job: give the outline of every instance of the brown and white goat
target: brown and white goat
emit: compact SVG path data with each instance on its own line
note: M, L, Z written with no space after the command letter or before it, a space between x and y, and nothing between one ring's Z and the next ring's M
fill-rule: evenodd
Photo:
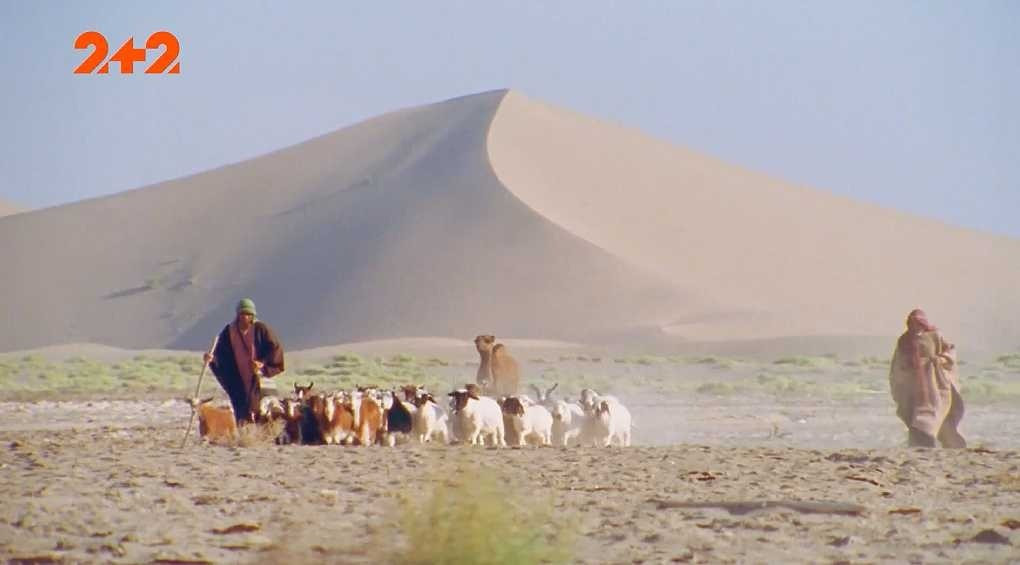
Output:
M501 406L508 444L523 446L530 442L539 445L550 445L553 419L548 409L540 405L523 402L521 398L510 396L502 400Z
M303 438L302 427L304 416L304 406L301 401L293 398L286 398L282 402L284 412L283 419L285 423L283 430L276 439L276 444L303 444Z
M263 424L279 420L284 418L284 410L283 403L277 398L273 396L264 396L260 401L257 415L256 422Z
M354 440L355 424L354 411L345 395L340 394L327 397L320 425L320 430L323 440L327 444L337 445L344 444L350 445Z
M310 382L307 386L302 386L295 383L294 386L294 394L296 399L300 401L311 395L310 390L314 387L314 382Z
M380 438L384 423L383 418L383 412L379 401L371 394L369 390L365 390L361 396L360 407L358 411L357 432L357 438L360 444L366 446L375 444Z

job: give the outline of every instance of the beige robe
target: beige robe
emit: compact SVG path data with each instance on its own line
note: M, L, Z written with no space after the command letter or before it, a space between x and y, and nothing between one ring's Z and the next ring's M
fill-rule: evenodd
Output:
M957 428L964 414L964 405L959 390L959 379L955 348L944 340L937 331L928 331L915 335L905 334L901 338L892 359L889 378L892 395L897 407L897 414L908 428L908 443L912 446L934 447L936 439L944 447L965 448L967 443ZM915 340L920 367L915 366L915 360L905 340Z

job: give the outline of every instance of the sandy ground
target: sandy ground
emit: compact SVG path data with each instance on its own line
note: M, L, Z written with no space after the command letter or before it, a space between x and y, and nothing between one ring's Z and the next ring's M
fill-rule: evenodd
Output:
M489 468L521 482L525 495L552 501L558 516L577 521L576 562L949 562L999 563L1020 561L1020 443L1015 436L1020 414L1004 406L971 407L964 430L978 448L959 451L902 449L902 433L883 396L846 406L828 401L777 402L774 398L627 399L637 417L636 446L628 449L496 449L404 445L395 449L279 446L229 447L179 444L190 410L174 401L0 403L0 558L79 562L273 562L294 557L339 562L386 562L386 539L399 543L397 493L425 493L432 482L458 468ZM833 507L760 506L767 502L839 502ZM699 506L741 502L733 507Z

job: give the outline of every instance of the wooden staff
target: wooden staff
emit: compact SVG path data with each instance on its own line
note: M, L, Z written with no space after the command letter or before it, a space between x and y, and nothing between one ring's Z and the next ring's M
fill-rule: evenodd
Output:
M210 363L203 360L203 367L200 374L193 399L197 399L200 398L200 391L203 378ZM192 405L192 411L186 431L186 432L182 441L181 448L185 447L192 426L196 411L194 405ZM213 355L218 344L219 335L218 333L212 342L212 344L208 354Z

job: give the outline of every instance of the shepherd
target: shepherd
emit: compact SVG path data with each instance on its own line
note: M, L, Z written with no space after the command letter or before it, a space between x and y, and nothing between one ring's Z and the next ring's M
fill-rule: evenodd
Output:
M908 445L914 447L936 447L936 439L944 448L965 448L967 443L957 428L964 415L964 404L960 393L957 360L955 346L945 340L936 327L929 322L925 313L918 308L909 313L906 321L907 331L900 336L892 359L889 378L892 395L897 407L897 415L908 428Z
M230 399L238 423L254 422L262 395L262 379L269 379L284 371L284 350L272 329L263 321L256 319L256 309L252 299L244 298L237 303L235 320L224 327L219 336L213 352L204 354L204 360L212 370L218 381Z

